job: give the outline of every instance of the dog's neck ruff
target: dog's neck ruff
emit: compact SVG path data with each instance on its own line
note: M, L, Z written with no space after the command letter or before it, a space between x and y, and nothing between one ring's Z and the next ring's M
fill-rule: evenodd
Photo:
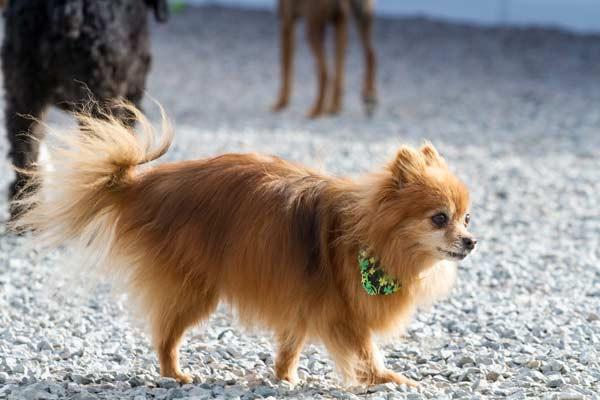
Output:
M364 248L360 248L358 255L358 262L361 274L361 282L364 289L369 295L391 295L398 291L402 286L400 282L386 274L380 264L379 260L375 257L370 255L369 251Z

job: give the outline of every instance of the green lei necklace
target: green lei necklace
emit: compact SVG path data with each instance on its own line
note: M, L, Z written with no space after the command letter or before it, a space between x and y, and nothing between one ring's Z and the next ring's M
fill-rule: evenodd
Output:
M360 249L358 255L358 262L361 274L361 282L368 295L389 295L398 291L402 285L393 278L392 278L385 273L380 264L378 259L370 255L366 249Z

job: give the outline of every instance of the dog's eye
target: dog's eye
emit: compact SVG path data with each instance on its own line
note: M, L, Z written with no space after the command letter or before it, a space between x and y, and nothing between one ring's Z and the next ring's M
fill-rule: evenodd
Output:
M433 223L436 227L441 228L445 227L447 224L449 219L446 213L439 213L434 215L431 219Z
M468 212L465 216L465 221L464 219L465 226L469 224L470 222L470 215Z

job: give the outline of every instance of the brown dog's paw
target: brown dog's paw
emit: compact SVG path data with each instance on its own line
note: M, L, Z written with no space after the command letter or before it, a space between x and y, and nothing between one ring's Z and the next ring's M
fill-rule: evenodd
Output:
M332 116L339 114L341 111L341 106L339 105L332 105L328 108L327 113L328 114Z
M288 106L288 102L285 100L279 100L271 107L271 111L274 112L279 112L283 110Z
M387 371L391 383L392 382L398 384L404 384L411 387L416 387L418 386L418 382L408 378L402 375L403 374L396 373L392 371Z
M293 385L297 384L299 380L297 373L288 371L276 371L276 375L279 380L286 381Z
M323 111L322 108L312 108L306 115L306 117L309 119L315 119L323 115Z
M375 385L388 383L403 384L412 387L417 387L419 383L391 370L384 370L377 374L372 376L363 378L364 383Z
M179 376L175 379L177 380L183 384L186 384L193 383L194 379L192 375L190 374L179 374Z
M190 374L185 374L181 372L175 372L175 373L164 375L166 376L174 379L182 384L188 384L193 383L194 379L194 377Z

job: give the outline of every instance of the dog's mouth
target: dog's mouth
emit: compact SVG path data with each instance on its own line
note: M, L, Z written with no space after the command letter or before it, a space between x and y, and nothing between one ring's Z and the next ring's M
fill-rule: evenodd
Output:
M451 259L457 260L461 260L465 258L468 254L468 252L461 253L445 250L437 246L437 250Z

